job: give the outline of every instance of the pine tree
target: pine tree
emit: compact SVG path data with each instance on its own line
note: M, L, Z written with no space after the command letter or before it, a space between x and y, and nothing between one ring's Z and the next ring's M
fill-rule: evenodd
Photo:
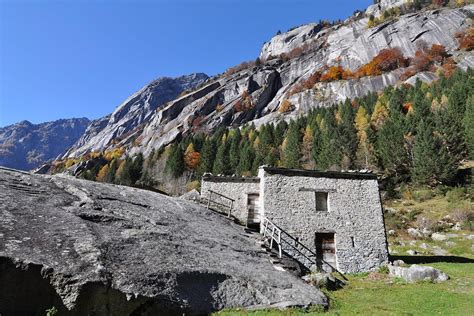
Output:
M455 177L457 166L455 162L446 150L439 136L436 135L431 122L422 120L417 129L417 133L413 150L414 158L412 172L412 178L416 183L421 184L434 185L440 183L450 183Z
M410 165L411 160L408 152L405 146L404 121L402 115L393 115L384 125L377 135L376 143L376 152L385 173L389 176L393 176L398 180L406 179Z
M238 164L237 172L238 174L247 176L252 174L251 173L252 168L253 164L253 161L255 157L255 152L252 145L251 144L248 139L244 139L240 153L239 166Z
M199 166L197 170L198 175L201 176L205 173L207 172L211 172L213 167L216 151L216 147L215 140L212 138L208 137L204 142L202 148L200 158L200 162Z
M166 162L166 164L165 168L167 172L175 178L176 178L180 177L183 173L185 169L184 156L183 151L180 145L178 144L175 144L171 145L170 153Z
M469 153L470 158L474 160L474 97L472 94L468 99L466 104L466 108L463 120L464 133L467 146Z
M358 141L357 140L357 131L354 126L353 122L355 117L353 109L351 103L347 100L342 104L340 105L338 111L340 119L340 123L337 126L337 134L336 143L338 150L341 154L341 161L339 161L339 165L346 169L351 169L354 161L355 161Z
M300 134L297 122L292 122L290 125L284 142L282 162L283 167L288 168L300 168L300 156L301 158L300 149L300 143L299 145L300 138Z
M118 160L119 159L115 158L109 163L109 169L107 173L105 178L105 182L112 183L116 182L115 181L117 171L118 167Z
M240 153L240 148L241 136L240 129L233 129L229 134L229 140L230 144L229 153L229 163L230 173L232 174L236 174L239 163Z
M217 151L213 166L213 171L211 171L215 174L228 174L231 172L230 171L228 151L229 146L224 138L217 149Z

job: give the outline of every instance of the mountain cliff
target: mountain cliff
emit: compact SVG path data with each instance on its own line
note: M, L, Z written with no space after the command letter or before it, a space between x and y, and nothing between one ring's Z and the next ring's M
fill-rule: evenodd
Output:
M89 124L89 120L85 118L79 118L77 119L65 119L39 124L33 124L27 121L23 121L6 127L0 128L0 165L12 168L27 170L34 169L44 162L55 158L75 143L83 134Z
M202 73L198 73L176 78L163 77L153 81L131 96L126 100L111 114L91 122L84 134L63 156L80 156L88 152L95 151L101 151L121 141L121 139L126 138L138 130L142 124L146 123L156 110L162 108L166 102L174 99L183 91L192 89L204 83L209 77Z
M414 60L420 47L430 47L434 44L443 46L452 58L457 67L464 69L474 66L474 57L472 53L458 50L459 44L454 34L467 30L471 25L470 15L474 9L474 4L460 8L446 8L413 12L395 17L373 27L368 27L370 17L353 17L340 24L329 26L314 24L305 25L274 37L262 47L258 64L249 63L247 67L214 78L212 83L172 102L153 114L131 151L149 153L152 148L156 148L169 143L179 136L199 131L211 131L220 126L239 126L250 121L257 125L289 119L308 112L312 108L327 106L344 100L365 95L370 92L379 91L390 85L413 81L417 78L426 81L431 81L438 77L435 69L431 69L409 73L408 65L379 74L339 80L320 81L306 89L300 89L314 73L332 66L355 72L363 66L368 64L384 49L396 48L408 60ZM282 109L282 104L287 99L292 105L289 110Z
M257 125L291 119L318 107L325 107L344 100L362 96L370 92L381 91L387 86L415 82L417 78L429 82L437 78L443 65L420 68L411 65L417 60L417 52L434 44L442 46L450 57L450 65L464 69L474 66L474 57L471 51L460 50L456 34L467 31L472 25L471 16L474 10L474 5L455 8L426 8L418 11L399 2L386 0L370 7L366 13L360 12L338 24L316 23L304 25L275 36L263 46L257 62L244 63L208 80L204 85L173 100L171 96L163 98L170 102L148 107L141 106L148 96L149 85L134 95L116 110L111 116L92 123L85 135L64 157L78 157L89 151L101 151L118 146L126 148L129 154L143 153L149 154L151 150L170 143L181 136L199 132L210 132L221 126L238 126L252 122ZM385 71L360 75L361 70L368 66L386 49L394 49L401 54L403 62ZM344 74L325 80L318 80L308 86L309 79L317 73L328 73L333 69L338 69ZM134 103L137 107L130 107L129 103Z

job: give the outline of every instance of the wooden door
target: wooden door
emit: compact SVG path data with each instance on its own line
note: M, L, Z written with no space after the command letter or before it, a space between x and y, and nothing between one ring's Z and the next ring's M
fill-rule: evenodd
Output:
M248 226L252 226L259 225L261 221L261 212L259 202L259 195L260 194L257 193L253 194L248 194L247 204L248 214L248 220L247 222Z
M318 261L318 267L322 270L328 272L333 271L336 267L336 255L335 234L333 233L316 233L315 243L316 245L316 253Z

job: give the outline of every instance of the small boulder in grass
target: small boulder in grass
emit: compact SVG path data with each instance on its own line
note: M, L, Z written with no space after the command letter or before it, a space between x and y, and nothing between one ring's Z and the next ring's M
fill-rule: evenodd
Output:
M429 281L437 283L439 282L443 282L449 279L449 276L440 270L427 266L413 265L409 267L396 266L394 265L389 267L390 275L403 278L405 280L410 283L421 281Z

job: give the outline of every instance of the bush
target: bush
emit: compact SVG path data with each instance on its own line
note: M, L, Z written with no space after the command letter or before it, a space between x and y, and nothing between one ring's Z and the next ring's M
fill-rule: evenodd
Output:
M287 99L284 99L280 105L279 110L280 113L285 113L293 111L295 108L293 104Z
M383 274L389 274L389 270L388 266L384 265L383 265L379 267L378 272L378 273Z
M391 71L407 65L408 61L403 55L399 48L388 48L380 51L372 60L372 61L360 67L356 72L356 77L360 78L364 76L374 76L379 75L385 72Z
M225 75L228 76L232 75L245 69L248 69L255 66L256 65L255 61L245 61L247 62L243 62L233 67L231 67L225 71Z
M470 29L456 34L456 38L458 39L459 45L459 49L462 50L470 51L474 49L474 28L470 28Z
M413 192L413 200L417 201L418 202L423 202L435 196L431 189L421 189Z
M323 82L329 82L337 80L345 80L353 77L352 71L344 69L341 65L337 65L337 66L328 67L330 68L321 76L320 80Z
M466 197L466 192L465 188L461 187L456 187L447 192L446 195L447 201L451 203L459 202L460 200L464 200Z

